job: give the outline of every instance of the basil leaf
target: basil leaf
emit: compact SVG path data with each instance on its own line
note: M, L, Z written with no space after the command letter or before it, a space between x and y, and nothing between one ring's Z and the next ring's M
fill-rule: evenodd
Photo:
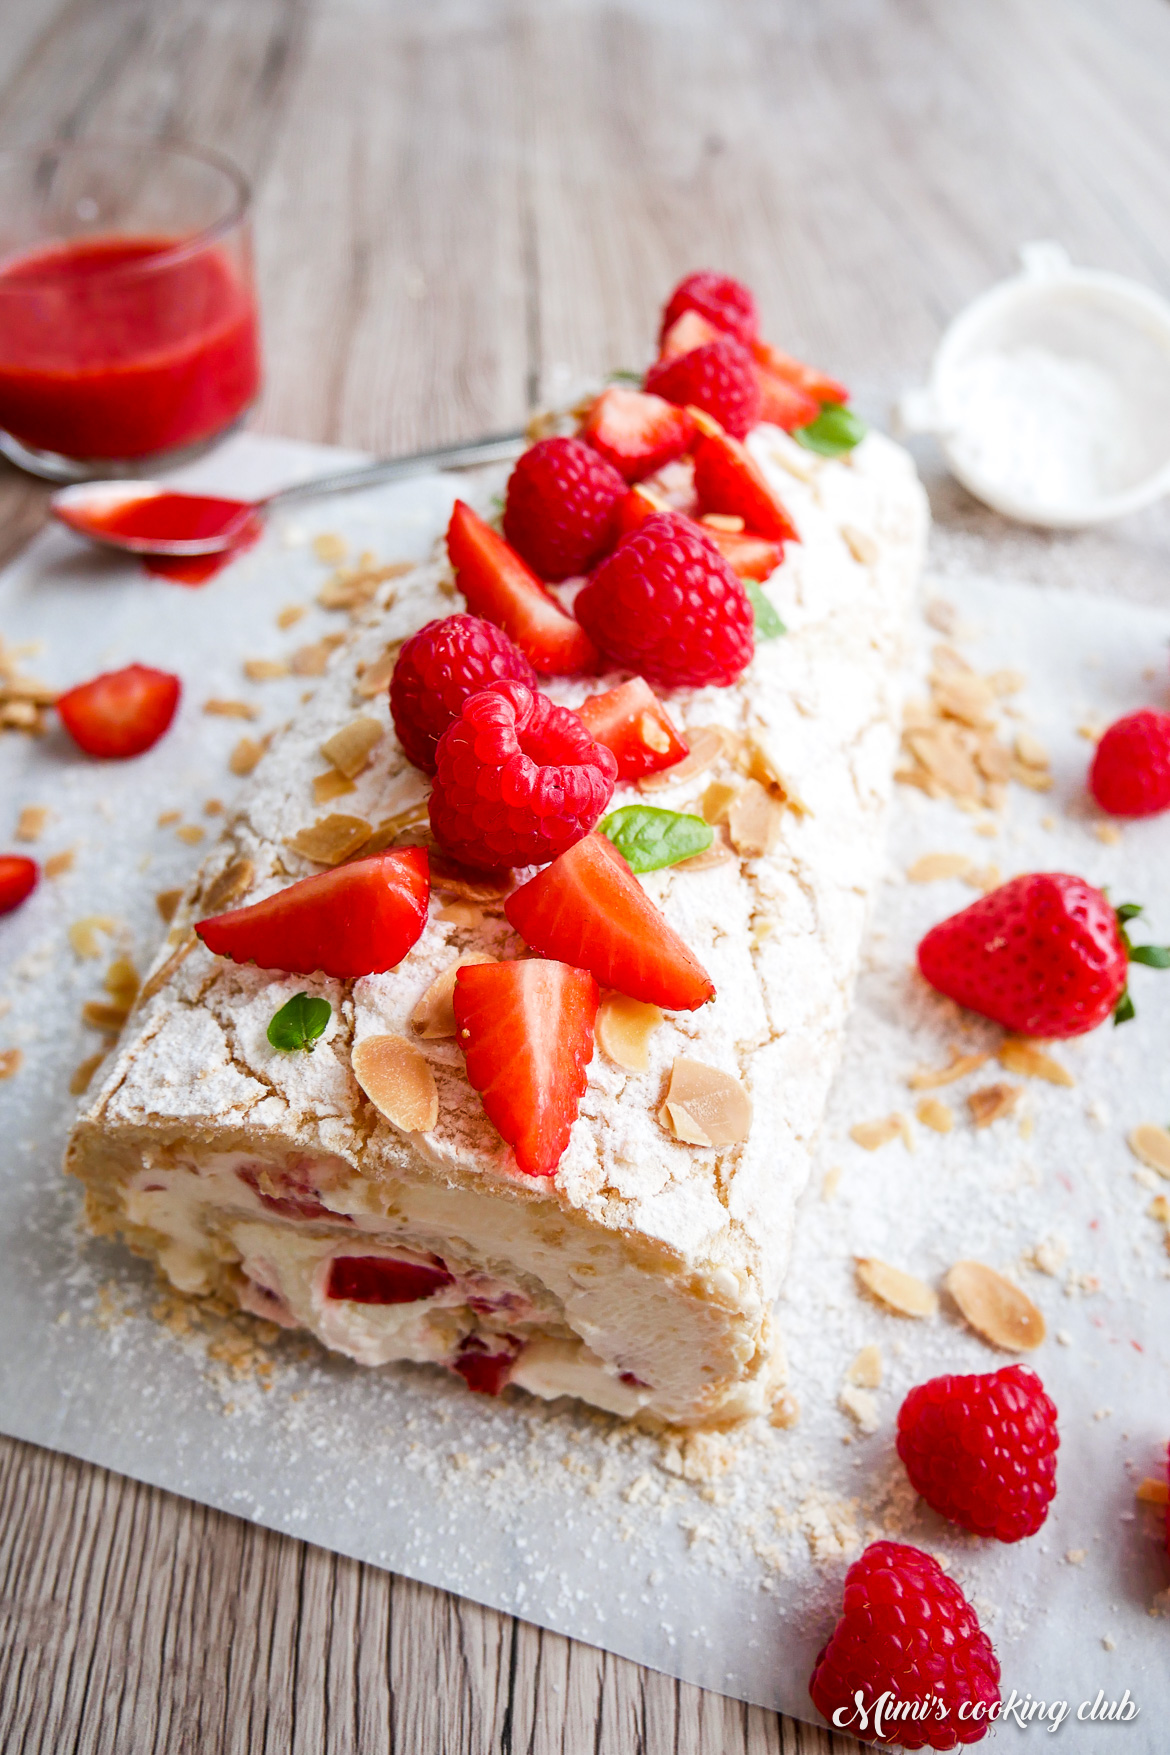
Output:
M827 457L836 457L851 451L866 434L866 424L850 409L843 404L823 404L820 414L810 424L794 429L792 436L804 447Z
M630 805L619 809L606 816L598 826L624 856L634 872L644 872L669 866L707 849L713 841L713 830L698 817L644 805Z
M332 1008L328 1001L300 992L278 1010L269 1023L267 1034L268 1041L274 1048L284 1052L303 1050L312 1052L315 1041L322 1035L331 1018Z
M770 640L786 633L787 629L771 602L757 581L745 578L742 582L753 609L755 624L755 637L757 642Z

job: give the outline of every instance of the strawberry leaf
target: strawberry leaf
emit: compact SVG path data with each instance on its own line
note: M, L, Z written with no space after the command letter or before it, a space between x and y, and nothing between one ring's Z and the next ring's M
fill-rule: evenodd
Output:
M1134 1018L1136 1014L1134 1005L1127 988L1123 992L1113 1014L1114 1025L1119 1025Z
M1130 947L1129 961L1160 970L1170 968L1170 948L1150 944Z
M270 1022L267 1031L268 1042L276 1049L283 1052L312 1051L316 1040L322 1035L331 1018L332 1008L328 1001L300 992L276 1012Z
M788 632L785 625L760 585L754 580L746 579L741 581L752 605L755 622L755 637L757 642L770 640Z
M621 853L634 872L640 873L673 865L710 847L713 839L713 830L698 817L644 805L630 805L608 814L597 827Z
M804 447L827 457L838 457L850 451L863 439L867 430L865 423L849 408L841 404L824 404L816 420L794 430L792 436Z

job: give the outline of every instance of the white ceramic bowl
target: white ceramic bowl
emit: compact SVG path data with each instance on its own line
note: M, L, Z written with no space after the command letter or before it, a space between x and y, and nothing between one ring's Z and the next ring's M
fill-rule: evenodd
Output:
M1022 272L981 295L950 324L935 354L927 387L904 394L897 409L902 430L936 434L953 475L978 499L1011 519L1053 528L1078 528L1103 522L1148 505L1170 490L1170 303L1139 284L1111 273L1074 267L1060 245L1039 242L1022 247ZM971 420L968 387L980 363L1002 376L1021 355L1035 372L1037 361L1070 362L1082 374L1095 367L1112 403L1116 435L1093 491L1070 480L1065 488L1049 470L1045 491L1039 491L1044 459L1028 459L1035 467L1019 467L1019 446L1043 444L1044 411L1032 410L997 456L963 427ZM1052 409L1053 448L1069 435L1055 433L1056 422L1069 423L1076 411L1054 402Z

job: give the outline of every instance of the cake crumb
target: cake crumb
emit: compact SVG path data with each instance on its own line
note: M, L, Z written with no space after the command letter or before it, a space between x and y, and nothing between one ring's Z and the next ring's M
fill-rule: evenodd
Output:
M881 1349L875 1344L868 1344L860 1349L849 1366L847 1374L847 1382L862 1388L873 1389L881 1386L883 1371Z
M1087 1557L1087 1550L1070 1548L1066 1552L1064 1557L1066 1562L1071 1565L1081 1565Z
M871 1435L878 1430L881 1422L876 1400L871 1392L848 1381L839 1392L838 1405L855 1422L862 1434Z

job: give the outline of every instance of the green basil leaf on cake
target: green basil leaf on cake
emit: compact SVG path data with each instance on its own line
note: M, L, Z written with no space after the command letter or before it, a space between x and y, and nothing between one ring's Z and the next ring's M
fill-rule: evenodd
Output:
M742 583L753 608L755 623L755 638L757 643L777 638L787 632L786 626L759 583L750 579L743 579Z
M645 805L629 805L610 813L597 826L622 854L634 872L640 873L671 866L708 849L713 841L713 830L699 817Z
M806 448L827 457L838 457L851 451L867 433L866 424L849 407L839 404L825 404L815 420L804 426L795 429L792 436Z
M316 1040L321 1037L330 1020L332 1009L328 1001L302 992L297 994L275 1013L268 1026L267 1037L272 1047L283 1052L312 1051Z

